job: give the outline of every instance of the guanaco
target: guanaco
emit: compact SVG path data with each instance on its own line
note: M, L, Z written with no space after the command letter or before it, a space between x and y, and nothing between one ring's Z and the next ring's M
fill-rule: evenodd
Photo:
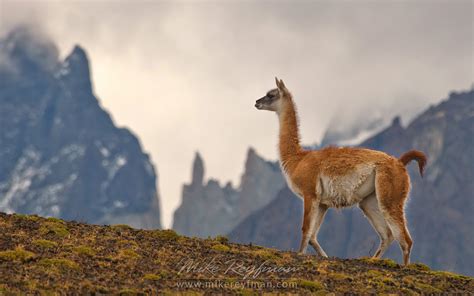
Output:
M320 256L328 257L318 242L317 235L326 212L330 207L337 208L350 207L357 204L368 219L380 238L380 244L372 258L381 258L394 239L398 241L403 254L404 265L409 264L411 250L413 242L408 230L404 210L404 205L410 190L410 180L405 166L414 159L418 162L419 171L422 177L427 160L425 154L416 150L408 151L399 158L392 156L380 151L353 147L329 147L318 150L306 150L301 147L300 142L297 111L291 94L286 87L283 81L275 78L277 87L267 92L265 96L256 101L255 107L260 110L269 110L277 113L279 121L279 155L280 165L290 189L304 201L304 211L302 227L302 236L298 254L305 254L309 242Z

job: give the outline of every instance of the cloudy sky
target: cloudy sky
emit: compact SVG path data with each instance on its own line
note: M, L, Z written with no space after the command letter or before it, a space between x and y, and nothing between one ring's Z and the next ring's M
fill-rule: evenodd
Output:
M277 123L275 115L253 109L254 101L274 86L274 75L282 77L294 96L300 112L302 137L305 144L318 143L330 122L341 127L381 114L389 120L400 113L405 124L418 112L446 97L449 91L469 88L474 80L473 1L304 1L187 1L46 1L0 0L0 35L19 24L30 23L43 30L57 43L64 58L76 43L82 45L89 54L96 94L119 126L129 127L139 136L146 151L150 153L158 171L164 224L169 227L174 208L180 203L181 185L189 180L192 161L195 151L200 151L205 159L206 175L238 185L248 147L252 146L267 159L276 159Z

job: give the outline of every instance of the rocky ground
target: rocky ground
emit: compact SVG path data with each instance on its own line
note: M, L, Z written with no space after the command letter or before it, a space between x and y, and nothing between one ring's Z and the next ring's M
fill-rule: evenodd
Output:
M474 278L441 271L434 271L422 264L413 264L408 267L403 267L390 260L374 260L366 258L354 260L346 260L334 258L322 259L310 255L300 256L290 252L284 252L252 245L241 245L229 243L225 237L202 239L181 236L170 230L158 230L154 231L133 229L125 225L99 226L50 218L14 214L10 215L0 213L0 294L50 294L54 292L62 294L107 293L135 294L160 292L164 294L180 292L184 294L239 294L248 295L267 292L293 294L325 294L329 292L340 294L351 292L361 294L376 293L423 294L444 292L474 294Z

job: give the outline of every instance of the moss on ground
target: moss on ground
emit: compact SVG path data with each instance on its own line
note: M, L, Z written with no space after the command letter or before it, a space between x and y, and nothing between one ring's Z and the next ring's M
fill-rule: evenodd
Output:
M222 244L217 244L211 247L211 248L216 251L225 252L229 252L231 250L230 247L227 246Z
M275 250L269 249L259 249L252 252L253 255L261 258L265 260L271 260L276 261L281 258L280 257L278 254L279 253Z
M45 219L49 222L63 224L64 226L65 222L64 221L58 218L54 217L49 217Z
M297 279L296 282L298 287L309 290L313 292L324 290L324 286L318 281L312 281L304 279Z
M166 230L156 230L152 232L154 237L155 237L162 240L172 240L170 241L176 240L180 237L179 236L174 230L168 229Z
M121 250L120 250L117 257L115 258L122 259L137 259L141 257L138 253L131 249L123 249Z
M80 255L84 255L92 257L95 255L96 255L96 251L90 247L86 246L78 246L73 249L75 253L79 254Z
M157 281L161 279L162 277L160 275L156 274L145 274L143 277L144 280Z
M47 235L52 235L56 238L63 238L68 235L69 235L69 232L67 228L63 223L59 223L54 221L48 221L42 223L39 229L39 233L44 236Z
M363 262L379 266L389 268L398 268L401 266L394 261L395 260L389 259L384 259L366 258L360 258L362 259L357 259Z
M32 244L43 249L47 249L54 248L58 246L58 243L57 243L53 241L42 239L32 240Z
M34 257L36 255L35 254L29 251L24 250L22 247L18 247L13 250L9 250L3 251L0 252L0 260L18 262L25 262Z
M412 264L411 264L407 267L409 268L421 271L427 271L431 270L428 266L422 263L414 263Z
M284 252L252 245L241 245L232 243L222 236L206 239L182 237L172 230L159 230L151 231L135 229L123 225L107 226L90 225L25 215L8 215L0 213L0 270L10 271L0 276L0 295L5 291L22 295L77 294L153 294L158 290L162 295L191 294L199 295L206 293L225 295L282 294L298 295L353 294L361 295L394 294L414 295L446 292L464 294L474 293L474 278L446 272L433 271L419 262L404 268L391 260L321 258L310 255L301 256L291 252ZM200 288L177 288L177 284L190 279L206 282L215 281L225 283L228 287ZM265 284L259 289L236 285L248 281ZM287 287L273 288L269 284L288 283ZM261 273L255 274L256 268L262 268ZM180 269L187 263L188 269ZM282 272L279 268L288 269ZM229 271L225 271L233 264Z
M230 242L229 241L227 237L225 236L219 235L215 237L214 240L222 244L226 244Z
M129 230L134 229L130 226L125 224L118 224L114 225L111 225L111 228L117 230Z
M48 268L54 268L59 269L64 271L67 270L74 270L79 269L79 265L73 261L68 259L62 258L44 258L46 259L41 259L38 263L38 265Z
M22 220L31 221L36 221L40 220L40 217L35 215L16 214L11 215L15 218Z

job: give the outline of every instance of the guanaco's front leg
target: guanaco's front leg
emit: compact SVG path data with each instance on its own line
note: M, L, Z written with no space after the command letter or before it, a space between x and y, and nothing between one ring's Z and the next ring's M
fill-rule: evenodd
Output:
M314 230L316 219L316 214L318 210L319 204L319 199L314 195L306 194L303 199L304 201L304 211L302 227L302 236L299 250L297 254L304 254L305 252Z
M315 212L315 216L314 229L309 243L321 257L328 257L324 250L323 249L319 244L317 237L321 225L324 219L324 217L328 209L328 207L324 205L320 204L319 204Z

